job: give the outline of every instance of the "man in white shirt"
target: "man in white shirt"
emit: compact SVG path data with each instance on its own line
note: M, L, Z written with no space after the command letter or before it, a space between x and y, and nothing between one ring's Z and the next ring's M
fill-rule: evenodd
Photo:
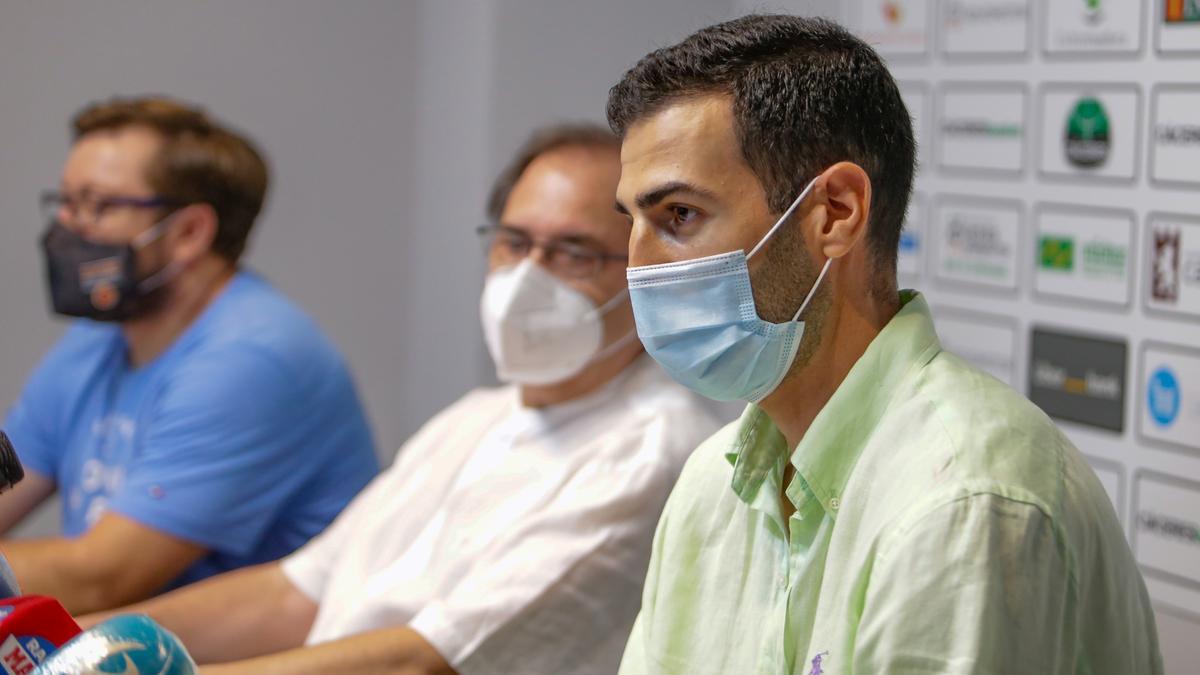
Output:
M479 229L488 242L489 274L480 304L484 334L504 387L475 390L433 418L402 448L393 467L373 482L321 536L285 560L220 576L136 607L179 635L199 663L230 662L204 669L204 673L307 673L354 672L546 674L615 672L639 603L655 523L687 453L718 426L705 402L667 377L644 353L635 333L624 280L630 224L612 209L620 170L618 141L600 126L566 126L537 133L497 181L489 207L493 223Z

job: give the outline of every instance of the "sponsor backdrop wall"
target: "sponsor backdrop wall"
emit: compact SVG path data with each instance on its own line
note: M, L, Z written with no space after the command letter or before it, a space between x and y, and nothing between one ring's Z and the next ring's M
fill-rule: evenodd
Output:
M916 193L902 242L901 281L928 294L944 344L1023 392L1048 413L1092 462L1122 521L1155 603L1169 673L1198 672L1200 633L1200 0L859 0L847 5L845 19L889 60L913 116L920 148Z

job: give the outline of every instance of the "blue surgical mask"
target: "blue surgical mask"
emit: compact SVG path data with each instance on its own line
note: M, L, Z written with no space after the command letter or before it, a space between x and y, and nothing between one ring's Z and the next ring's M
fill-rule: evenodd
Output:
M791 321L784 323L770 323L757 315L747 262L771 239L813 189L814 178L749 254L741 250L687 261L629 268L626 276L638 334L647 352L677 381L706 397L720 401L761 401L778 387L794 360L804 332L804 322L799 320L829 269L832 259L827 260L818 278Z

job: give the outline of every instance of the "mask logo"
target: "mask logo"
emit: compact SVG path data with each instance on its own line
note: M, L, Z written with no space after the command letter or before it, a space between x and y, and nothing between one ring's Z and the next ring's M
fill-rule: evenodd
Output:
M90 300L93 307L102 312L106 312L114 308L119 301L120 295L114 285L108 282L102 282L94 286L90 296Z
M85 287L102 282L107 282L119 276L122 271L121 261L116 258L107 258L81 263L79 267L80 282Z
M1108 159L1111 145L1109 116L1100 100L1093 97L1084 97L1078 101L1068 117L1065 135L1065 152L1067 160L1076 167L1090 169L1102 166Z

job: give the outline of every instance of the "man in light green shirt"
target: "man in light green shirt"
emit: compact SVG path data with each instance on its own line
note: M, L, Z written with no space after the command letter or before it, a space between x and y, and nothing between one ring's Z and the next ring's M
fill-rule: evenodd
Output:
M751 16L711 27L643 59L609 92L608 121L624 139L617 208L631 219L629 289L640 336L649 353L679 381L714 398L752 401L742 417L702 445L686 467L659 523L641 611L622 660L621 675L670 673L740 675L867 673L1071 673L1154 674L1163 672L1150 600L1111 504L1092 470L1050 420L1021 395L941 349L923 297L896 289L897 242L912 185L914 146L910 119L890 74L870 48L831 22L782 16Z

